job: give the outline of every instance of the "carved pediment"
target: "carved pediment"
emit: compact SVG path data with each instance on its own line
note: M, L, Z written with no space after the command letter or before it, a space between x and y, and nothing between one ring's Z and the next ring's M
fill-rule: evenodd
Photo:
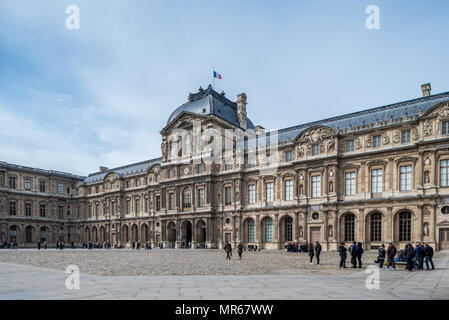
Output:
M323 126L318 126L320 127L314 127L306 129L306 130L299 134L295 141L297 141L301 143L309 143L313 144L321 142L326 139L333 138L336 134L336 132L332 128Z
M429 111L428 116L431 117L436 116L440 118L449 118L449 102L446 102L439 104L431 109Z
M117 179L119 179L119 177L115 172L111 172L109 173L105 176L103 180L108 182L112 182L116 180Z

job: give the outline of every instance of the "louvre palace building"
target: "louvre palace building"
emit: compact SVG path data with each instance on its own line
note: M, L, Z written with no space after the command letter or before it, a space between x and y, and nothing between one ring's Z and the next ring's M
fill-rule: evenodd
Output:
M275 134L265 132L262 126L253 124L247 116L247 96L242 93L233 101L209 87L189 95L186 102L173 111L161 132L161 157L112 169L104 167L86 177L50 170L45 170L0 162L0 240L4 243L15 239L19 247L36 247L37 242L47 242L50 247L61 241L79 246L89 242L99 244L107 242L128 247L134 242L151 242L154 246L161 243L167 248L178 247L190 242L192 248L206 245L210 248L222 248L227 241L234 247L240 242L246 247L256 246L267 249L279 249L292 242L320 241L324 250L336 250L339 242L361 241L367 249L376 249L383 243L393 242L400 249L407 243L427 242L438 250L449 249L449 92L431 95L430 84L422 85L422 96L415 99L282 129ZM248 143L255 135L266 161L250 160ZM211 130L222 135L223 141L230 142L233 147L221 153L210 147L219 139L206 133ZM245 134L243 148L236 147L236 140L224 133L230 129ZM214 162L203 161L202 155L214 153ZM275 161L275 170L265 171L263 167L273 167Z

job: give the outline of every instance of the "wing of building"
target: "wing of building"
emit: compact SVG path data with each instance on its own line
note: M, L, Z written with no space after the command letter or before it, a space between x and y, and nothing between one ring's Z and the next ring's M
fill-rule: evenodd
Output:
M166 247L197 247L222 248L225 243L271 249L283 248L291 242L320 242L324 250L335 250L339 242L361 241L367 249L375 249L383 243L394 243L399 249L408 243L428 243L438 250L449 249L449 92L430 96L430 86L424 85L423 97L287 128L267 134L247 117L247 96L239 94L235 102L208 87L188 96L188 101L174 110L161 132L161 157L112 169L101 167L99 172L83 177L61 172L31 168L0 162L0 236L3 244L15 240L19 247L35 247L38 242L53 246L58 242L72 243L76 246L89 243L102 245L108 242L113 245L129 247L133 243L150 241L153 246L161 244ZM255 136L265 158L251 158L249 143ZM239 149L236 136L229 138L226 132L234 132L249 137ZM232 147L220 152L212 147L220 140L229 142ZM215 158L215 162L206 161L205 155ZM269 138L269 143L262 148L264 138Z

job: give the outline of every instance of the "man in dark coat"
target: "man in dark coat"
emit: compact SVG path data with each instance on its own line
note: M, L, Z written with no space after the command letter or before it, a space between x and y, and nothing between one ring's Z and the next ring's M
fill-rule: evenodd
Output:
M434 264L432 260L434 252L433 248L429 245L426 242L425 247L425 261L427 269L428 271L429 269L429 262L431 263L432 269L433 270L435 269Z
M228 241L225 245L224 249L227 255L226 254L226 259L229 260L231 260L232 248L230 243L229 245Z
M354 240L353 243L350 248L351 259L352 267L352 268L356 268L357 266L357 259L356 261L357 253L357 244Z
M382 246L378 248L378 258L379 268L382 269L384 265L385 261L386 253L385 246L383 243Z
M407 270L409 271L413 271L414 264L414 260L415 254L413 247L411 244L407 244L406 248L404 250L405 255L407 263Z
M388 262L387 268L388 270L395 269L395 259L397 252L397 248L396 250L395 246L391 243L390 242L387 251L387 264Z
M347 255L347 250L345 246L344 247L344 242L341 242L339 247L338 250L340 258L340 268L346 268L346 264L345 266Z
M315 252L317 263L318 265L320 262L320 255L322 248L319 242L317 240L316 242L315 248Z
M362 256L364 251L362 247L362 243L360 242L358 242L356 249L356 255L358 262L359 266L357 267L362 268Z
M239 243L238 248L239 261L240 259L241 261L243 251L243 247L242 243Z
M313 264L314 251L314 247L312 243L310 243L308 248L308 252L310 260L310 264Z

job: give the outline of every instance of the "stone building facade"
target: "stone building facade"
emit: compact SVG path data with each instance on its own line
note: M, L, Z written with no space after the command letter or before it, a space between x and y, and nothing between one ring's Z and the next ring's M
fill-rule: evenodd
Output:
M104 168L86 177L19 166L0 162L0 235L2 243L14 238L22 247L34 247L37 241L47 241L51 247L57 241L73 242L77 245L88 242L120 244L126 246L136 241L162 243L167 247L181 247L183 243L220 248L227 242L270 249L283 248L288 242L321 241L324 250L336 250L338 242L362 241L367 249L374 249L383 243L394 242L400 249L407 243L427 242L438 250L449 249L449 92L430 96L430 85L423 85L423 97L279 130L276 136L278 147L275 172L261 174L263 162L248 160L248 148L243 148L244 162L235 161L239 148L231 148L230 162L216 161L211 164L205 163L199 155L210 147L213 141L205 132L214 128L226 141L225 129L239 129L245 133L257 132L259 139L266 136L261 126L255 126L247 116L245 94L238 95L236 103L209 87L189 96L188 101L173 112L162 131L162 157L113 169ZM174 137L173 132L180 129L188 135Z

